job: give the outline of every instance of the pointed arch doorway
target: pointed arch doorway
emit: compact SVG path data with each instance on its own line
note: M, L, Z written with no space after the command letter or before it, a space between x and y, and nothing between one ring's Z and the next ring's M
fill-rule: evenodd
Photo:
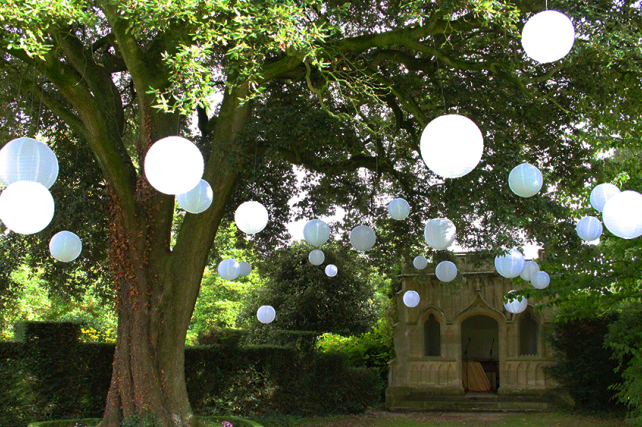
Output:
M480 314L469 317L461 323L462 372L463 385L465 392L497 392L499 385L499 326L498 321L489 316Z

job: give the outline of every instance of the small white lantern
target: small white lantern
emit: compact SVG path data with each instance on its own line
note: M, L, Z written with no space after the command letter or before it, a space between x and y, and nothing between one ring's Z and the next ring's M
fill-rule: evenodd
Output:
M337 275L338 273L338 269L334 264L330 264L326 266L325 270L325 274L330 277L333 277Z
M266 227L269 218L267 209L260 203L255 201L250 201L240 204L235 213L235 223L240 230L248 234L254 234L260 232Z
M7 143L0 151L0 180L7 186L18 181L31 181L38 182L48 189L51 187L57 178L59 170L58 160L52 150L44 143L35 139L26 137L22 137L13 140Z
M620 193L620 189L616 186L612 184L608 183L604 183L596 186L592 191L590 195L590 202L593 207L600 212L602 212L607 201L613 196Z
M523 269L521 273L520 272L520 276L523 280L530 281L532 277L532 274L539 271L540 269L539 265L534 261L526 261Z
M306 242L313 246L317 247L322 245L328 241L330 234L330 230L328 225L323 221L318 219L314 219L307 222L303 230L303 235Z
M80 254L82 250L82 243L80 238L75 233L68 231L61 231L53 236L50 241L49 248L52 256L59 261L64 262L70 262L76 259Z
M539 272L535 272L532 276L531 281L532 286L536 289L544 289L548 287L550 282L550 278L548 274L546 272L542 271L537 271Z
M547 63L556 61L562 58L568 54L573 46L575 37L574 28L572 23L568 16L560 12L552 10L546 10L535 15L530 18L525 25L522 32L522 45L527 55L534 60L540 63Z
M642 195L635 191L626 190L611 197L604 206L603 215L604 224L610 232L619 237L626 239L631 239L642 235Z
M352 230L350 234L350 241L352 246L357 250L363 252L370 250L376 242L376 235L374 231L371 227L363 225L359 225Z
M7 186L0 196L0 218L7 228L19 234L34 234L44 229L52 220L54 213L54 201L48 189L40 183L32 181L18 181Z
M541 173L538 168L527 163L523 163L513 168L509 175L509 187L518 196L526 198L533 196L539 192L543 184L543 178Z
M438 250L444 250L450 246L454 241L456 233L456 228L452 221L445 218L436 218L428 221L425 226L424 235L426 243L432 248Z
M275 310L272 306L266 305L260 307L257 311L257 318L260 322L264 324L268 324L274 321L276 314Z
M419 304L420 300L420 298L419 294L415 291L410 290L404 293L403 297L403 301L406 306L411 308L415 307Z
M324 262L325 258L324 252L318 249L315 249L310 252L308 257L309 261L311 264L316 266L320 265Z
M428 263L427 259L424 256L420 255L416 257L415 257L413 261L413 265L416 269L421 270L422 270L426 268Z
M456 278L457 274L457 268L455 264L450 261L441 261L437 266L435 272L436 277L443 282L450 282Z
M528 300L523 296L516 297L511 295L512 291L508 295L509 301L504 303L504 306L507 311L513 314L518 314L526 310L528 304Z
M508 254L501 256L495 256L495 266L498 273L502 276L506 278L514 278L520 275L525 265L525 260L522 254L514 247Z
M396 198L391 201L388 206L388 210L390 217L396 220L403 220L407 218L410 211L410 207L408 203L405 199L401 198Z
M595 217L591 216L585 216L577 223L576 228L577 233L579 237L583 240L588 242L593 241L599 238L603 231L603 227L599 219Z
M209 208L213 199L213 192L210 184L206 181L201 179L197 185L191 191L177 195L177 202L181 208L190 213L195 214L203 212Z
M248 262L240 262L239 265L239 277L245 277L249 275L251 273L252 269L251 264Z
M149 148L144 161L144 169L146 177L150 184L158 191L165 194L175 195L185 193L193 189L198 184L202 177L204 169L204 161L201 153L197 146L185 138L174 136L159 139Z
M218 272L221 278L225 280L231 280L229 281L235 280L239 276L240 272L240 266L238 262L233 259L225 259L219 263L218 268Z
M444 178L456 178L464 176L473 170L479 162L483 153L483 135L475 123L466 117L456 114L448 114L436 118L429 123L423 131L420 140L420 149L421 155L427 167L436 174Z

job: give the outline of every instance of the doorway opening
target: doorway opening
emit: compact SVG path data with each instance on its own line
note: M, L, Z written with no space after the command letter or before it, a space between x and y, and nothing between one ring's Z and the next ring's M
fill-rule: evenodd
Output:
M499 372L499 360L498 321L486 315L475 315L464 320L461 325L462 364L463 374L463 387L466 392L489 392L496 393L500 383Z

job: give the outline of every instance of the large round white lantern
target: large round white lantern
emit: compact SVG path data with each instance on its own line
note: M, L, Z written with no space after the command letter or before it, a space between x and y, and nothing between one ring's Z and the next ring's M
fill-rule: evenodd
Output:
M538 168L527 163L522 163L511 170L508 181L510 189L518 196L526 198L533 196L539 192L543 184L543 178L541 173Z
M200 151L196 145L184 138L176 136L159 139L149 148L144 161L144 169L146 177L150 184L158 191L165 194L175 195L185 193L193 189L198 184L202 177L204 169L204 160Z
M250 201L240 204L235 213L235 223L240 230L248 234L254 234L260 232L266 227L269 218L267 209L260 203L255 201Z
M542 271L538 271L533 274L531 278L531 283L535 289L544 289L548 287L550 282L550 278L548 274L546 272Z
M576 226L576 230L578 235L581 239L589 242L598 239L601 235L603 231L603 227L599 219L595 217L591 216L585 216L580 220Z
M53 236L50 241L49 246L50 252L53 257L59 261L64 262L70 262L76 259L80 254L82 250L82 243L80 238L75 233L68 231L61 231Z
M424 235L426 243L432 248L438 250L444 250L450 246L454 241L456 233L456 228L452 221L445 218L436 218L428 221L425 226Z
M177 202L181 208L190 213L195 214L203 212L209 208L213 199L213 192L210 184L206 181L201 179L197 185L191 190L186 193L179 194L177 197Z
M22 137L13 140L7 143L0 151L0 180L7 186L18 181L31 181L38 182L47 188L51 187L57 178L59 170L58 160L52 150L44 143L35 139L26 137Z
M420 298L419 294L415 291L410 290L404 293L403 298L403 302L406 306L411 308L415 307L419 304L420 300Z
M603 215L604 224L610 232L619 237L626 239L631 239L642 235L642 194L629 190L617 194L611 197L604 206Z
M413 259L413 265L416 269L421 270L425 269L426 268L428 263L427 259L424 256L420 255Z
M511 295L512 292L509 292L508 297L508 302L504 302L504 306L507 311L513 314L518 314L526 310L528 304L528 300L523 296L516 297Z
M401 198L396 198L391 201L388 206L388 210L390 217L396 220L403 220L407 218L410 211L410 207L408 203L405 199Z
M0 218L7 228L19 234L34 234L44 229L52 220L54 213L54 201L48 189L43 185L37 182L29 181L18 181L7 186L0 196Z
M612 184L608 183L598 184L591 192L590 197L590 202L593 207L600 212L602 212L607 201L613 196L620 193L620 189L616 186Z
M525 265L525 260L523 256L517 249L513 248L508 254L501 256L495 256L495 266L498 273L502 276L506 278L514 278L520 275Z
M315 249L310 252L308 256L309 262L313 265L317 266L320 265L324 262L325 258L324 252L318 249Z
M334 264L330 264L326 266L325 270L325 274L330 277L333 277L337 275L338 273L338 269Z
M318 219L314 219L307 222L303 230L303 235L306 242L313 246L320 246L327 242L329 238L330 234L330 229L328 225L323 221Z
M479 162L483 153L483 135L475 123L466 117L456 114L448 114L436 118L429 123L423 131L420 140L420 149L421 155L427 167L436 174L444 178L456 178L464 176L473 170Z
M456 278L457 274L457 268L455 264L450 261L441 261L437 266L435 272L436 277L443 282L450 282Z
M364 252L369 250L373 247L376 242L376 235L374 231L371 227L363 225L359 225L352 230L350 234L350 241L352 246L359 251Z
M552 10L546 10L535 15L528 20L522 31L522 45L527 55L534 60L540 63L547 63L556 61L562 58L568 54L573 46L575 37L574 28L572 23L568 16L560 12Z
M248 276L251 273L252 269L250 262L239 262L239 277L244 277Z
M526 261L523 269L521 273L520 272L520 276L523 280L530 281L533 273L538 272L540 269L539 265L534 261Z
M257 318L261 323L268 324L274 321L276 314L275 310L272 306L266 305L260 307L257 311Z
M238 262L233 259L225 259L219 263L218 268L218 272L221 278L225 280L231 280L229 281L235 280L239 276L240 272L240 266Z

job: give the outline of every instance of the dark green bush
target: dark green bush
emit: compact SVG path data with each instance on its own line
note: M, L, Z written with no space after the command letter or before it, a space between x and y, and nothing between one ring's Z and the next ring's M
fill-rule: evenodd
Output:
M23 427L34 418L32 396L29 391L29 387L28 378L25 374L21 361L17 358L7 357L7 352L0 351L5 356L0 356L0 426L7 427Z

